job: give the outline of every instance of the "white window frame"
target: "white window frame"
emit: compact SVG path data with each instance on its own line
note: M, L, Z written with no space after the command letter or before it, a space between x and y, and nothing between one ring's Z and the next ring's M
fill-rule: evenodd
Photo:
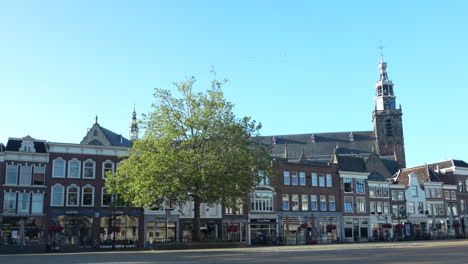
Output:
M336 200L334 195L329 195L328 198L328 205L329 211L336 211ZM334 204L333 205L333 206L330 205Z
M58 184L58 183L51 187L51 193L50 206L53 207L63 207L64 205L64 199L66 196L66 192L65 188L62 184ZM55 187L61 187L62 191L62 196L61 203L59 204L54 204L54 197L55 193L54 191Z
M301 198L300 196L301 202L301 211L309 211L309 202L308 195L306 194L301 194Z
M326 187L326 181L325 176L326 178L325 174L322 173L318 175L319 187Z
M332 175L330 174L326 174L326 186L328 187L332 187L333 185Z
M23 215L25 215L30 214L31 206L31 194L27 192L19 192L18 194L18 198L17 213ZM23 210L22 205L23 198L22 200L23 195L26 196L26 208L27 209Z
M317 195L310 195L310 202L311 210L314 211L319 211L318 199ZM313 205L313 204L315 204L315 209Z
M59 157L53 160L52 173L52 178L65 178L66 170L66 162L63 158ZM56 162L59 161L63 162L63 167L62 176L56 176L56 168L57 170Z
M96 163L95 161L91 159L86 159L88 160L83 161L82 172L82 178L85 179L95 179L96 177ZM85 174L86 168L86 163L92 163L93 165L93 170L92 177L85 177L86 173Z
M299 185L304 186L306 185L306 176L305 172L299 172Z
M316 173L312 173L311 176L311 184L313 187L317 187L318 185L318 174Z
M6 165L5 183L5 185L18 185L19 181L19 166L18 164L16 165ZM9 168L14 169L12 168L16 168L15 183L9 183L7 182L8 178L8 172Z
M89 184L86 185L82 187L81 188L81 206L86 207L94 207L95 193L95 187ZM91 188L92 192L92 201L91 205L85 205L84 202L84 190L88 188Z
M105 164L112 164L112 173L115 173L115 163L109 160L107 160L103 162L102 165L102 179L106 179L105 170Z
M289 171L284 171L283 174L283 185L290 185L291 183L291 175Z
M80 190L81 190L79 186L75 184L70 184L72 185L67 186L66 191L66 196L65 194L66 202L66 206L69 207L79 207L80 205ZM70 189L72 188L77 188L77 198L76 205L73 205L69 204L69 199Z
M37 186L45 186L46 184L45 180L46 178L46 166L44 166L34 165L32 175L32 185ZM36 173L36 169L41 170L39 169L43 169L45 171L42 173L37 172L39 173L37 174L43 174L43 184L41 185L35 185L34 182L34 177Z
M68 163L67 178L76 179L80 179L81 177L81 161L75 158L74 158L68 161ZM76 163L78 166L77 171L77 175L73 177L71 175L71 171L72 167L71 165L72 163Z
M19 178L18 185L23 186L30 186L32 185L32 181L33 169L32 165L21 165L20 168ZM22 181L27 174L28 172L25 171L29 170L29 183L24 184Z
M287 194L283 194L282 197L282 210L289 211L290 209L289 195ZM284 203L287 202L286 204ZM286 205L288 206L285 206Z
M105 193L106 195L106 189L108 189L108 187L105 187L105 186L101 188L101 207L108 207L111 205L104 205L103 202L104 198L103 200ZM112 203L112 193L111 196L110 203Z
M32 193L31 206L31 214L40 215L42 215L44 211L44 193ZM36 197L40 197L38 196L42 196L42 199L41 208L40 212L37 212L33 211L33 207L35 199L33 198Z
M3 213L4 215L11 214L15 214L15 213L17 209L17 200L18 202L17 192L13 192L11 191L9 192L4 192L3 195L4 195L3 200ZM14 198L13 201L13 208L7 208L7 201L10 201L6 199L7 194L13 194ZM6 212L6 210L10 210L10 212Z

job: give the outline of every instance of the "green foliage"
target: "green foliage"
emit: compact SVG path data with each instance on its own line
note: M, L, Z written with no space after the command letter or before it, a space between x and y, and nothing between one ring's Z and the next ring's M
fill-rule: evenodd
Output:
M135 206L150 206L160 203L166 198L178 204L190 201L212 204L223 201L233 201L237 197L244 197L259 180L257 171L261 169L266 175L272 173L272 163L269 153L269 149L261 144L258 137L261 126L249 117L237 118L233 112L233 104L225 100L221 87L227 80L219 81L213 80L209 89L204 92L194 92L194 77L175 85L180 96L174 97L169 90L155 89L154 95L156 102L152 105L153 111L144 116L141 125L145 132L142 138L135 141L128 158L123 161L115 175L110 175L106 183L110 188Z

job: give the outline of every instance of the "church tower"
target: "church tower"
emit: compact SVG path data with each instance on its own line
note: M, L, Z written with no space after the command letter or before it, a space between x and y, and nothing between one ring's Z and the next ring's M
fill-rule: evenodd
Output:
M132 141L137 140L139 135L139 131L137 119L136 114L135 108L132 114L132 121L130 125L129 134L129 139Z
M375 104L375 109L372 116L374 128L374 134L376 138L376 151L381 156L389 156L394 158L402 167L406 167L403 132L402 119L402 112L401 105L398 110L396 107L396 97L394 94L394 83L389 79L386 69L388 64L384 61L382 53L381 55L381 62L379 63L380 75L375 87L376 91Z

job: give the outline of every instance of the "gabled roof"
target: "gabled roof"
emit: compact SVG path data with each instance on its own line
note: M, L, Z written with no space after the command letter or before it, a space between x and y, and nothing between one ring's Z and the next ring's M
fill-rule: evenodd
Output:
M300 156L303 150L304 154L307 158L329 160L336 150L336 154L368 154L372 152L375 144L375 137L373 131L352 132L321 133L312 134L312 133L305 134L285 135L263 136L261 137L261 143L267 145L272 145L272 156L285 157L285 146L287 143L288 157L290 158L299 159Z
M338 164L339 167L341 171L358 172L367 172L366 166L363 158L358 156L349 156L335 155L334 162L334 163Z
M121 135L115 133L105 128L101 127L102 130L107 139L108 139L112 146L129 147L129 148L132 147L132 142Z
M417 174L420 183L427 182L441 182L441 181L437 173L428 165L425 165L416 167L410 168L408 168L400 170L400 171L397 178L395 179L395 183L407 185L409 185L409 175L413 172Z
M86 135L80 143L80 144L91 145L102 145L107 146L126 147L128 148L132 147L132 142L124 137L112 131L101 126L97 123L95 123L92 128L88 131Z

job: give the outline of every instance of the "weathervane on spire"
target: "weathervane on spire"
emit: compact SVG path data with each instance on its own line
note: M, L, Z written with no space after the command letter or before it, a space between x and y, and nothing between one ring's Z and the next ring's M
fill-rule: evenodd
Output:
M98 124L98 116L96 114L95 120L95 124Z
M382 44L382 42L383 41L379 40L380 46L378 48L380 49L380 53L382 62L384 61L383 56L383 48L384 48Z

